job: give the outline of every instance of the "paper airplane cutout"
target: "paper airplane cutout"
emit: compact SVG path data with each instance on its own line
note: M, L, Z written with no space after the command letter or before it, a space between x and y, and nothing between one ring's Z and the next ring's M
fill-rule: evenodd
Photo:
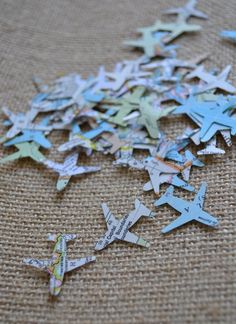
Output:
M195 32L201 30L201 26L192 24L189 24L183 20L177 20L176 22L172 23L164 23L158 22L160 23L158 31L159 30L168 31L170 32L170 34L166 36L163 40L164 43L169 43L184 33Z
M138 119L138 124L145 126L151 138L158 138L159 134L158 126L157 125L157 121L161 118L166 116L175 109L173 107L165 108L156 108L156 110L153 106L153 102L151 98L150 100L150 97L142 97L140 101L140 106L139 108L141 116Z
M199 137L199 141L203 142L207 142L219 131L221 132L223 137L228 145L232 144L231 143L230 134L228 134L228 130L234 136L236 129L236 118L235 118L229 114L236 106L236 96L229 97L219 96L217 100L211 101L198 101L195 97L191 96L184 102L184 104L178 107L172 112L173 114L186 113L200 128L198 132L194 134L195 138ZM227 133L222 133L222 131L227 131Z
M230 65L226 66L224 70L218 75L217 76L209 73L204 70L204 67L205 66L201 65L198 67L193 71L189 73L186 77L186 79L198 78L205 82L207 84L198 87L195 92L196 93L200 93L205 92L209 90L216 89L220 89L226 92L230 93L234 93L236 92L236 88L228 82L226 81L230 72L231 68L231 66Z
M149 75L150 75L150 73L141 71L137 72L138 71L133 71L133 66L131 65L127 65L123 67L120 66L118 70L114 72L108 73L106 73L106 76L111 79L113 80L112 86L112 90L114 91L118 91L124 84L127 81L132 79L145 77Z
M174 74L175 69L180 68L194 69L197 66L194 63L174 58L167 58L167 59L160 61L150 63L143 66L143 69L147 70L161 68L162 70L162 74L159 78L160 81L177 81L177 77Z
M3 145L7 147L8 146L25 142L30 142L32 141L41 146L47 149L51 148L52 146L51 142L46 138L44 132L40 130L30 129L24 129L26 130L22 130L22 135L20 135L4 143ZM46 126L47 126L49 118L45 117L39 125Z
M22 131L26 129L34 129L47 131L50 130L50 127L43 125L44 124L38 125L32 123L32 122L35 118L37 114L37 111L33 110L29 110L26 114L22 113L15 114L8 109L7 107L3 107L2 110L7 117L8 117L11 122L11 126L9 130L7 132L5 136L6 139L10 139L14 137L20 133Z
M189 0L186 4L185 6L176 8L171 8L163 11L163 13L168 14L176 14L182 19L186 21L187 20L192 16L198 18L207 19L208 17L206 14L196 9L195 7L197 3L197 0Z
M124 122L124 118L131 112L136 109L137 111L139 104L140 100L143 95L145 91L145 87L137 87L133 92L123 96L122 99L119 99L115 102L117 102L117 106L115 106L119 109L115 115L109 118L109 121L120 126L125 126L128 124Z
M125 45L134 47L139 48L141 48L144 52L144 53L148 58L152 58L157 56L162 57L174 56L175 52L174 51L175 47L171 46L165 46L162 40L166 35L166 33L160 33L160 32L155 34L154 32L146 28L141 28L138 30L141 34L142 32L142 37L136 40L129 40L124 42Z
M151 210L146 207L137 199L135 201L135 209L130 212L130 213L119 220L114 217L107 205L103 202L102 207L103 211L108 230L99 240L96 244L95 250L101 250L111 243L116 240L120 240L124 241L145 247L149 247L151 245L147 241L130 232L129 230L142 216L149 217L153 217L156 215Z
M67 151L79 146L89 150L102 151L103 151L103 149L101 145L97 142L92 141L91 139L95 137L96 137L98 133L93 132L93 136L90 132L90 136L91 138L90 140L86 134L87 133L83 133L77 123L73 123L69 139L69 141L63 144L58 147L58 151L61 152ZM103 130L105 129L105 126L101 126L104 127ZM107 129L110 130L110 129L111 128Z
M64 162L65 163L57 163L53 161L47 159L43 161L43 164L52 169L56 172L59 173L59 177L57 181L56 187L58 191L62 190L66 187L70 180L73 175L81 175L79 174L94 172L99 171L102 169L98 166L77 166L77 162L79 155L77 152L73 152L67 156Z
M194 200L191 202L186 201L173 195L173 191L174 189L172 185L166 190L165 194L160 197L154 204L156 206L160 206L167 203L168 204L182 214L178 218L163 229L161 233L167 233L189 222L194 220L211 227L216 227L219 223L217 219L209 214L203 210L203 207L207 185L206 183L202 183L201 187L196 195Z
M16 144L14 145L18 150L18 151L5 157L0 160L0 164L7 163L5 162L13 161L19 159L28 157L39 163L43 163L46 158L39 150L39 145L34 142L25 142L23 143Z
M147 170L148 174L149 174L151 183L155 193L158 194L160 189L161 179L160 177L162 173L163 174L176 175L182 171L182 167L173 163L166 161L162 158L158 156L154 157L149 157L144 160L144 169Z
M96 260L96 256L89 256L84 258L68 260L67 255L67 242L75 239L78 236L74 234L48 234L48 240L56 243L54 247L53 252L51 259L44 260L34 259L28 258L23 260L24 263L33 267L37 268L46 272L50 275L50 294L53 296L58 296L61 290L64 277L65 273L69 272L85 265Z

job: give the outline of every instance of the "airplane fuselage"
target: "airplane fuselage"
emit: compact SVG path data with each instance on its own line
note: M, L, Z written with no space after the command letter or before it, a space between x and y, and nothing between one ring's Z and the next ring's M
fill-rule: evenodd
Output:
M58 236L57 239L53 252L50 266L48 267L48 271L50 275L50 293L55 296L57 296L60 292L62 285L63 280L66 267L66 239L61 236Z
M132 215L128 215L127 213L119 222L118 220L116 225L115 223L105 234L103 238L103 241L105 245L106 246L116 239L118 239L117 238L122 240L126 234L128 230L131 226L132 224L132 220L131 222ZM139 219L142 216L138 216L135 221Z

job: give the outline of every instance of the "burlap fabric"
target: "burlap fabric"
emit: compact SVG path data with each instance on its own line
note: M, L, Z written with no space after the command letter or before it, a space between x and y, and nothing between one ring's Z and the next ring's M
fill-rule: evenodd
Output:
M79 238L69 245L68 254L72 258L95 254L93 248L96 241L104 232L106 227L100 206L100 202L107 202L116 216L122 216L133 208L134 198L139 197L148 207L153 208L154 193L144 194L141 187L148 178L146 174L136 171L119 169L112 166L113 158L96 155L91 159L82 157L81 163L101 164L102 172L73 179L63 194L57 194L55 188L56 174L26 159L0 167L0 231L1 235L0 318L3 323L115 323L236 323L236 274L235 173L236 151L234 146L225 156L208 158L203 169L194 169L190 181L197 188L204 179L209 183L205 208L220 220L219 230L210 230L197 224L191 224L165 236L160 233L161 229L177 216L175 211L167 207L156 209L157 217L153 220L142 219L132 231L151 241L151 248L145 249L119 242L96 254L97 262L66 275L61 296L55 301L50 299L48 293L48 275L22 264L23 257L48 258L52 251L52 245L45 240L48 232L78 233ZM28 101L36 93L30 79L34 74L48 81L60 75L76 71L86 76L104 63L109 70L119 60L137 57L137 52L122 47L122 40L135 37L135 28L152 24L157 18L161 18L161 10L177 4L175 0L98 0L39 0L1 0L0 5L0 102L17 111L26 110ZM217 0L212 1L202 0L198 7L209 15L209 21L191 20L203 25L202 33L181 37L177 43L181 45L180 56L189 58L206 51L212 54L207 66L223 68L227 64L233 64L233 76L236 70L235 45L221 40L218 35L219 30L236 28L236 0L225 1ZM186 117L164 120L163 127L171 137L178 135L189 122ZM54 143L62 143L66 134L55 133L51 138ZM180 190L175 192L190 200L194 195ZM50 156L60 161L64 156L52 152ZM1 148L1 156L10 152Z

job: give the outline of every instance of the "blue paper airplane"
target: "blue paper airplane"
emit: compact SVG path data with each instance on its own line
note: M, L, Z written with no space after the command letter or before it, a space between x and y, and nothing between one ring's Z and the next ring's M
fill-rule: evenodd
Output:
M154 204L155 206L159 206L167 203L182 214L175 220L164 228L162 229L162 233L166 233L179 227L189 222L194 220L211 227L216 227L219 223L217 219L206 212L202 209L203 207L207 185L206 183L202 183L200 188L193 201L188 202L178 197L173 196L173 191L175 187L171 186L166 190L165 194L160 197L160 199L156 200Z
M6 147L17 144L25 142L30 142L32 141L47 149L52 147L52 145L50 141L46 138L44 132L40 130L36 130L32 129L33 130L27 129L26 129L22 131L22 135L16 137L4 143L3 145ZM49 119L47 116L46 118L44 118L40 124L40 125L47 126Z

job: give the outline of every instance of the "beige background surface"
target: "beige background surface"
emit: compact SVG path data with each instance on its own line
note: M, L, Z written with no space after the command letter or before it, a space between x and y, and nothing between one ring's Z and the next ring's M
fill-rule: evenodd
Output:
M66 275L61 296L55 302L50 299L48 293L48 275L21 264L23 257L48 258L52 251L52 245L46 241L46 233L53 232L77 233L80 237L69 245L69 256L73 258L92 254L95 241L105 232L105 224L100 207L102 201L107 202L116 216L122 216L133 208L134 199L138 197L153 209L154 194L142 193L142 186L148 177L141 172L117 169L112 166L112 157L95 156L92 160L81 158L83 163L102 165L102 172L79 179L75 177L63 194L57 194L55 188L56 175L28 160L8 164L0 167L0 322L5 323L90 323L230 323L236 322L236 240L235 209L236 151L234 146L224 157L208 158L206 168L193 170L190 182L197 187L205 179L209 187L204 208L220 219L220 229L211 231L197 224L190 224L166 236L161 235L160 230L177 216L175 211L167 207L156 209L157 217L153 220L142 220L132 230L150 241L151 247L147 250L119 242L97 254L97 262ZM105 64L109 70L117 61L127 58L134 58L138 53L122 47L122 40L135 37L135 28L152 24L157 18L161 18L161 10L185 1L163 0L66 0L0 0L0 102L17 111L26 110L28 101L36 94L30 78L35 74L47 81L52 80L59 75L77 71L86 76L91 72L95 72L100 64ZM233 77L236 70L236 45L219 40L218 32L223 29L236 28L236 2L217 0L212 1L202 0L198 7L209 15L210 19L206 21L191 19L204 27L201 33L180 38L177 43L181 45L182 57L188 58L206 51L211 52L211 59L207 62L208 67L223 67L229 63L233 65ZM178 134L189 122L187 118L178 118L162 122L163 129L173 136ZM63 143L63 134L57 133L50 138L56 143ZM193 194L176 190L179 195L191 199ZM10 151L1 149L1 157ZM60 155L53 155L58 161L64 158Z

